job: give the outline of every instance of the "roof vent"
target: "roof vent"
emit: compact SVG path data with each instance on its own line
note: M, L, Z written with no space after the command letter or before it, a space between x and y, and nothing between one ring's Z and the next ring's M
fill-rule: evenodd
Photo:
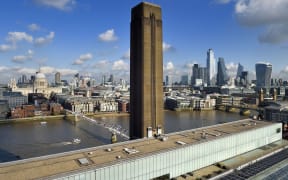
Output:
M177 144L181 145L185 145L187 143L180 141L176 141Z
M168 137L166 136L161 136L160 140L163 141L169 140L168 139Z
M107 152L111 152L113 150L111 148L107 148L106 150Z
M204 132L201 133L201 138L206 139L206 133Z
M79 161L77 162L79 162L81 166L88 165L90 164L89 160L86 158L81 158L77 160Z
M134 149L125 148L123 149L126 153L130 154L134 154L140 152L138 150Z

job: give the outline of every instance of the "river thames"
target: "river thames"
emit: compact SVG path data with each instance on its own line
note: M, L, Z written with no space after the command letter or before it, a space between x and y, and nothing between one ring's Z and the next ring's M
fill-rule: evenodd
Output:
M90 122L82 120L75 125L68 121L62 120L50 120L45 124L41 124L40 121L35 121L6 124L0 124L0 162L4 162L22 159L63 152L92 147L110 143L111 132ZM185 112L164 111L165 133L168 133L207 126L222 123L234 121L247 118L245 116L241 116L237 113L230 113L219 111L186 112ZM117 116L113 117L102 117L94 118L98 121L109 124L116 124L121 126L126 129L129 129L129 116ZM76 138L81 139L81 142L77 144L71 142ZM118 135L118 138L121 142L121 139Z

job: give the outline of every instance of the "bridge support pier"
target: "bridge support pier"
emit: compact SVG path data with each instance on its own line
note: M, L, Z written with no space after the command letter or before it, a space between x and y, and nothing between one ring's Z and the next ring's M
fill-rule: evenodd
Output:
M229 106L225 106L225 111L228 112L230 111L230 107Z

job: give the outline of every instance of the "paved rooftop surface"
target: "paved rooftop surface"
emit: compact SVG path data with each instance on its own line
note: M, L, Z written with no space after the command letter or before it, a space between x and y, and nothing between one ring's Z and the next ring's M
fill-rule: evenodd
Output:
M219 138L225 136L250 130L256 128L264 127L272 123L261 121L255 121L248 119L234 122L217 125L168 134L166 134L167 140L163 141L155 138L147 138L108 145L69 152L45 156L0 164L0 179L30 179L47 177L52 175L76 171L80 171L84 169L91 168L100 167L135 158L147 156L148 155L162 152L177 148L184 144L195 144Z

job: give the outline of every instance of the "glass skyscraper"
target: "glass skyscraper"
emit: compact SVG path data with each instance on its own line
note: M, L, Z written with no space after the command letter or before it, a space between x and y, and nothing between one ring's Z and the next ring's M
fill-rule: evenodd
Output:
M218 86L222 86L226 84L227 84L227 82L229 79L227 73L227 71L225 70L227 70L225 65L224 58L219 58L218 61L217 77L217 84Z
M192 70L193 75L192 78L192 85L195 85L197 80L201 79L202 80L202 84L206 84L208 80L207 73L208 75L207 71L207 68L205 67L201 67L197 64L194 64Z
M238 65L237 72L236 79L239 77L241 77L242 73L244 69L244 68L239 62Z
M256 72L256 86L259 88L270 88L271 78L272 69L272 65L269 63L261 62L257 62L255 66Z
M207 73L208 81L208 85L215 85L216 77L216 64L213 50L212 49L208 49L207 54Z

